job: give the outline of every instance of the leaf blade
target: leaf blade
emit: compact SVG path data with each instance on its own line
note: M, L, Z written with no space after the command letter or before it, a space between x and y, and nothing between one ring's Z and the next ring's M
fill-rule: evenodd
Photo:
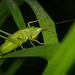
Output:
M10 11L17 25L19 29L25 28L25 23L21 13L19 9L17 3L16 5L15 1L11 0L4 0L6 5L8 6L8 8Z
M53 45L50 44L48 45L40 46L29 48L25 50L21 50L14 52L8 54L3 56L3 58L14 57L41 57L46 56L50 57L56 52L54 47L58 47L60 45L58 44L51 44ZM50 48L51 48L51 49L50 50Z

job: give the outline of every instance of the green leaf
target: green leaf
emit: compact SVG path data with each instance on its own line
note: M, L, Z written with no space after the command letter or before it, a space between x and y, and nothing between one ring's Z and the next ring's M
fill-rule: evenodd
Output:
M60 47L59 48L56 53L55 53L50 61L48 61L48 64L43 74L44 75L62 75L62 74L67 72L74 63L75 57L75 34L74 36L75 32L75 22L74 22L71 28L66 36L63 40Z
M0 4L0 28L8 16L9 14L8 9L4 3L4 1L1 1Z
M6 5L8 6L8 8L10 11L17 25L19 29L25 28L25 23L21 13L17 4L12 0L4 0Z
M17 51L4 55L3 58L17 57L44 57L42 58L46 57L50 58L56 51L55 50L56 46L57 48L59 44L49 44L47 45L39 46L26 49Z
M39 21L40 27L44 28L42 27L44 27L55 23L54 22L52 19L43 8L38 2L37 0L25 0L30 6L31 7L33 11L36 16L37 19L41 21ZM58 41L56 31L54 24L53 26L46 28L46 29L50 30L48 31L44 31L42 32L44 41L44 43L50 44L54 43L58 43ZM52 32L48 32L50 31L51 31Z
M5 20L6 20L10 13L8 10L8 8L4 2L3 0L1 1L0 2L0 27L1 27ZM15 2L19 5L20 5L24 2L21 0L22 1L19 0Z

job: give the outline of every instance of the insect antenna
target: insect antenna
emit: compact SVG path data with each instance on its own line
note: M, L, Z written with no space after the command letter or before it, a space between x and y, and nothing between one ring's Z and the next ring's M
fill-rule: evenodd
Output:
M47 29L44 29L44 31L46 31L54 33L54 32Z
M44 30L49 32L54 33L54 32L47 29L44 29ZM59 36L60 36L60 34L56 34Z
M67 20L55 23L56 24L52 24L41 29L43 30L51 26L63 23L73 21L75 21L75 19L70 19L72 20Z

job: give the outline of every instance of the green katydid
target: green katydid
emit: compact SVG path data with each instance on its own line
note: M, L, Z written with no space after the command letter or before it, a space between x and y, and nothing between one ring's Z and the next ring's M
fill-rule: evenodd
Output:
M24 29L19 30L16 32L12 34L10 34L4 31L0 30L0 32L4 33L5 34L9 36L7 37L0 35L0 37L4 38L5 40L5 41L0 47L0 55L2 55L11 51L15 49L20 46L21 46L22 50L23 48L22 43L26 42L28 39L29 39L36 42L40 44L44 44L45 43L40 43L39 41L35 39L39 34L41 31L50 26L53 26L51 25L47 26L43 28L37 27L32 27L34 26L30 27L30 23L33 23L38 21L40 20L34 20L36 21L32 21L28 23L28 27ZM73 21L74 21L74 19L72 20L62 21L55 24L52 25L54 25L59 24L64 22Z

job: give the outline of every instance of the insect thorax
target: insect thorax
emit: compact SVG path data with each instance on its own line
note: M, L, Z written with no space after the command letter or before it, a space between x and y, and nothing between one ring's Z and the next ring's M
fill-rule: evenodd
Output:
M28 37L28 39L32 39L31 38L33 39L37 37L38 35L42 30L42 28L36 27L30 27L26 29L24 29L22 30L24 37Z

